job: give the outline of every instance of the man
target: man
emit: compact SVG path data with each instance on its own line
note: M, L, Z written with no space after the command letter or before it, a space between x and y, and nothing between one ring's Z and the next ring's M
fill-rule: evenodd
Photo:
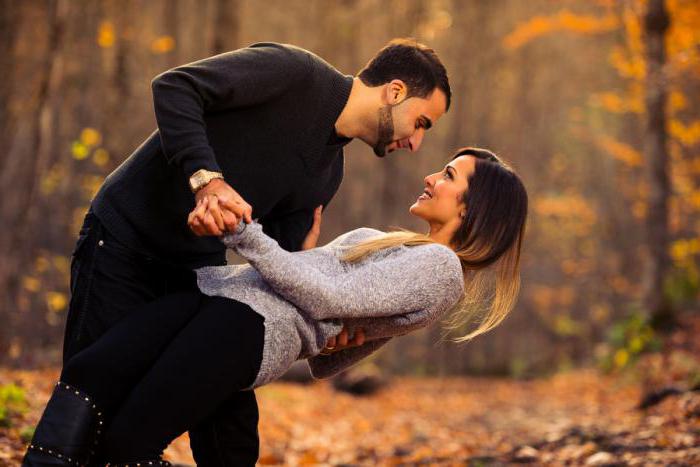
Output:
M217 237L243 220L250 222L254 214L268 233L290 252L313 246L318 235L318 205L326 206L336 192L343 177L343 147L355 137L365 141L380 158L397 149L418 150L426 131L448 110L451 94L446 71L433 50L411 40L399 39L386 45L355 78L342 74L311 52L289 45L261 43L175 68L159 75L151 82L158 129L122 164L108 177L93 201L74 252L71 282L72 294L64 344L64 361L97 339L121 317L161 295L196 287L192 268L226 264L225 249ZM197 465L210 466L254 465L258 456L257 407L253 390L236 393L216 413L189 432ZM209 208L203 224L187 219L196 202L207 197ZM336 350L349 346L347 333L340 333ZM50 445L52 435L66 437L65 430L33 441ZM221 199L234 208L223 209ZM92 420L74 422L89 425Z

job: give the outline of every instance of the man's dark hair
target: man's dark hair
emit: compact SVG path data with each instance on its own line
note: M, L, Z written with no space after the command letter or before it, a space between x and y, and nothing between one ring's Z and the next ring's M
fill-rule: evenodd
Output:
M366 86L375 87L387 83L394 79L400 79L407 85L408 91L407 97L414 97L427 98L436 88L441 90L446 96L446 111L450 108L451 92L446 70L434 50L410 38L400 38L392 40L376 54L357 75Z

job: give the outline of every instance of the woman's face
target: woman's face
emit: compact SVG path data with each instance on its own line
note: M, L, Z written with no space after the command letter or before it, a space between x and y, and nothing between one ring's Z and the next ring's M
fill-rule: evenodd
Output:
M409 210L410 213L427 221L433 227L453 226L455 230L461 224L462 216L465 212L465 206L462 200L465 192L468 188L467 178L475 171L475 157L466 155L452 160L442 171L426 176L424 180L426 188Z

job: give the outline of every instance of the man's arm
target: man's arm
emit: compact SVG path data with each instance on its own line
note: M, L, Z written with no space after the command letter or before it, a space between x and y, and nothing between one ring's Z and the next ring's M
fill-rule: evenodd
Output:
M163 151L169 162L181 167L188 178L199 169L222 172L207 138L204 113L247 107L258 105L281 95L304 80L311 68L308 57L302 50L277 44L265 43L221 54L168 70L153 79L152 86L155 113Z
M315 242L312 247L310 244L305 246L305 241L309 235L310 231L315 228L320 230L320 212L318 216L318 222L314 224L315 215L314 210L308 210L304 209L290 213L282 217L266 221L263 226L263 230L265 234L278 241L279 246L290 252L298 251L315 247Z
M152 82L154 106L162 148L168 162L180 166L188 179L201 168L213 172L221 172L207 137L204 117L205 113L260 105L284 93L304 80L310 69L308 55L300 49L279 44L265 43L218 55L171 69L157 76ZM207 214L200 223L188 223L191 230L197 235L221 235L224 231L234 229L240 220L251 221L252 207L224 180L215 178L198 191L195 196L197 203L208 198L210 202ZM217 201L229 202L231 209L222 209Z

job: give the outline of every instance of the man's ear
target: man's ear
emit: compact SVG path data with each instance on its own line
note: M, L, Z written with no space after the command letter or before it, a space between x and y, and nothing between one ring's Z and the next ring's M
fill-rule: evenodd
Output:
M406 99L407 93L407 89L406 85L403 81L398 79L394 79L385 85L385 96L386 102L390 105L394 105L398 104L402 102Z

